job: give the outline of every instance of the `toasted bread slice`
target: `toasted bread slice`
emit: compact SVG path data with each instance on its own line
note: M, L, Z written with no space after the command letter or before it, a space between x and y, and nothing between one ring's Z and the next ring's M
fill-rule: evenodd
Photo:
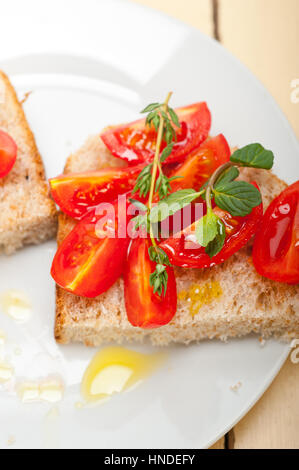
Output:
M82 342L90 346L97 346L104 342L142 341L147 335L154 345L166 345L172 342L188 343L206 338L214 338L225 339L255 332L265 337L273 335L291 339L299 334L299 287L279 283L263 278L255 272L251 256L251 243L242 249L221 265L208 269L176 269L178 292L178 310L172 321L167 325L157 329L149 330L133 327L127 319L124 301L123 279L119 279L107 292L94 299L79 298L57 286L57 304L55 336L59 343ZM113 166L122 164L120 160L114 158L102 143L99 137L95 136L88 139L84 146L68 159L65 169L65 173L99 169L108 165ZM249 181L255 180L261 189L265 206L287 186L270 172L263 170L245 169L241 177ZM62 241L74 225L73 221L62 213L59 217L59 225L58 244Z
M26 119L23 109L9 80L5 74L0 71L0 128L9 134L16 142L18 149L17 160L11 172L4 178L0 179L0 252L10 254L25 245L39 243L55 236L57 228L57 214L55 205L50 197L43 166L34 138Z

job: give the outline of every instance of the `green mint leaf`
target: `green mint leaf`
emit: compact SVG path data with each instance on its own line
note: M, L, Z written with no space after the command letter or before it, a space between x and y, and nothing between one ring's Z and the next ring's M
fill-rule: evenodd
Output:
M178 176L174 176L167 179L170 181L170 182L177 179L181 179L185 177L183 176L182 176L176 175Z
M164 112L166 111L161 110L161 114L163 117L166 123L170 123L169 120L168 115Z
M181 127L180 124L179 119L176 113L172 108L168 106L168 112L172 121L176 126L180 128Z
M158 251L160 262L165 265L170 266L171 266L171 264L168 256L162 248L158 247Z
M156 131L157 133L158 131L158 130L160 123L160 118L159 114L155 114L157 115L153 118L152 123Z
M165 297L167 289L168 275L169 274L165 271L163 274L162 281L162 285L164 289L164 297Z
M142 113L147 113L152 111L160 107L162 105L159 103L154 103L150 104L144 108L141 112Z
M251 184L244 181L232 181L232 182L220 184L217 188L214 189L215 202L217 206L235 216L244 216L248 214L252 211L252 208L258 206L262 202L261 195L258 189Z
M265 149L261 144L257 143L253 143L246 146L237 150L231 155L230 159L232 162L240 164L241 166L259 168L267 169L271 169L273 165L274 156L272 151Z
M162 278L161 280L158 276L154 276L156 277L153 277L153 284L152 282L153 287L153 291L154 293L158 293L161 297L162 291Z
M214 239L209 242L205 249L205 251L210 257L211 258L218 254L222 249L225 241L226 236L225 227L224 223L219 219L218 218L217 225L217 233Z
M146 118L146 124L149 125L150 125L152 121L156 115L156 113L157 112L154 111L150 112Z
M157 255L155 247L152 244L148 249L148 251L149 257L151 261L157 262L157 256L159 255Z
M162 176L161 174L160 174L156 181L155 186L155 191L157 192L161 184Z
M142 177L146 175L151 175L153 165L152 163L150 164L145 166L140 173L138 177Z
M222 185L225 183L226 183L230 182L234 180L239 176L239 172L238 168L233 166L225 170L219 177L214 185L215 188L217 188L217 186Z
M218 221L219 219L213 211L212 209L208 209L207 214L201 218L199 220L196 225L196 237L199 244L204 247L207 247L210 242L215 238L218 232Z
M132 191L132 195L133 194L139 191L139 193L141 197L146 196L150 189L152 174L151 175L152 169L153 164L148 164L150 165L145 166L141 172L138 176L136 183Z
M161 264L157 264L156 267L156 271L159 275L163 273L165 270L166 268L167 267Z
M200 191L202 191L206 190L207 187L209 183L209 180L208 180L201 186ZM204 192L201 196L202 199L205 200L205 194Z
M151 209L149 216L151 223L156 223L160 222L164 220L178 211L188 205L198 197L198 193L193 189L183 189L169 195L162 200L156 205Z
M170 143L170 144L166 146L161 154L160 159L160 160L162 164L171 153L173 149L173 143Z
M167 177L163 175L160 187L158 192L159 194L159 198L162 199L166 197L170 191L171 188L170 185L169 181Z
M155 191L159 193L159 195L160 199L161 199L167 196L170 191L171 186L170 185L170 180L166 175L162 174L160 174L156 181L155 190Z
M129 201L136 207L140 210L143 211L147 211L147 206L140 201L136 200L132 198L130 198Z
M147 183L146 181L140 188L140 189L139 193L141 197L146 197L150 190L150 181Z
M140 228L144 228L147 231L149 231L148 223L148 219L146 215L136 215L132 220L132 221L135 225L134 226L134 230L137 231L139 227Z
M172 142L174 134L173 134L172 130L168 129L167 129L165 133L165 140L167 144L168 147Z

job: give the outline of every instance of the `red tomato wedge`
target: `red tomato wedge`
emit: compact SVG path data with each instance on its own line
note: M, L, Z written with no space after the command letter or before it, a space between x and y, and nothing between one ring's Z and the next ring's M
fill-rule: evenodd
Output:
M127 253L129 243L129 239L126 235L126 226L118 217L117 210L117 206L109 205L109 209L103 211L97 215L98 210L93 210L86 215L75 227L63 241L59 247L54 258L51 271L51 275L58 285L72 293L81 296L93 298L108 290L114 283L122 273ZM113 235L114 231L117 234L122 232L125 236L112 238L106 234Z
M124 283L125 303L128 319L133 326L144 328L155 328L165 325L170 322L176 312L177 304L176 282L173 268L167 266L168 280L166 294L161 296L153 293L153 289L149 281L150 274L155 270L155 264L150 259L148 253L149 239L139 238L132 241L124 274Z
M17 146L14 140L5 132L0 130L0 178L4 177L10 172L14 165L17 157Z
M110 202L115 200L119 194L125 193L134 187L137 176L141 171L144 165L140 165L127 168L112 167L106 168L93 172L63 175L57 177L50 180L51 192L54 200L64 213L76 219L80 219L85 215L87 211L103 202Z
M170 260L173 265L188 268L207 268L222 263L246 244L251 238L257 230L262 218L263 211L262 204L252 209L251 213L244 217L234 217L227 212L215 207L214 210L224 223L226 231L226 239L223 248L218 254L211 258L205 253L205 249L197 243L195 236L195 222L191 225L167 240L163 241L159 246L168 254Z
M184 178L179 178L172 181L171 186L171 192L175 192L181 189L192 188L196 190L199 190L217 168L228 161L231 153L230 148L224 136L221 134L206 141L196 150L191 153L182 164L178 166L170 173L169 177L174 177L181 176Z
M125 160L132 164L152 161L154 157L156 141L156 132L154 127L148 128L145 124L145 118L131 123L112 128L100 135L104 143L114 156ZM177 162L182 161L183 157L199 146L208 136L211 125L211 115L206 103L203 102L176 109L177 114L180 121L181 127L177 129L177 141L174 145L172 153L168 158L167 161ZM165 147L165 143L162 144L161 151Z
M299 181L298 181L287 188L276 198L272 202L267 209L257 232L254 243L253 252L253 262L257 272L263 276L275 281L293 284L299 283Z

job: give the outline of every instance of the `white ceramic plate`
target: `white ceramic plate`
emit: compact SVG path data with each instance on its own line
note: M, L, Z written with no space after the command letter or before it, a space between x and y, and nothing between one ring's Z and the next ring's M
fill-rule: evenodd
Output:
M86 137L110 123L134 119L141 108L148 103L164 97L168 90L174 90L173 105L181 105L201 100L208 101L213 117L212 134L223 132L232 145L242 145L256 140L275 151L275 172L290 183L295 179L298 144L286 120L268 93L247 70L219 45L199 32L160 14L125 1L71 0L67 1L11 0L1 6L0 51L0 66L8 72L21 97L27 91L34 90L24 107L44 159L48 177L59 174L69 153L80 146ZM54 285L49 275L50 264L55 250L55 241L36 247L30 247L9 258L0 257L0 290L23 289L33 302L33 316L29 322L19 326L4 315L0 315L0 328L6 330L8 341L3 352L15 367L15 379L8 385L0 387L0 448L6 446L8 439L17 448L45 447L90 448L200 448L210 446L247 412L268 386L279 370L288 353L288 346L269 340L262 349L256 336L224 343L213 341L187 347L171 347L165 366L133 391L116 396L101 406L79 410L73 405L80 400L79 385L84 371L95 351L81 346L58 346L53 339L54 307ZM66 386L64 400L53 410L49 404L22 404L14 393L14 381L43 378L53 374L62 377ZM229 388L240 381L242 385L236 393ZM151 347L133 349L150 351Z

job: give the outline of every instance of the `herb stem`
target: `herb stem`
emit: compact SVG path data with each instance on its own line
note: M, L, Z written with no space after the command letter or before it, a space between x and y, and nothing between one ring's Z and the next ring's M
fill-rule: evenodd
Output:
M148 202L149 212L152 208L152 203L154 192L155 184L156 182L157 170L162 171L160 160L160 151L163 135L164 122L164 118L161 113L157 137L157 139L152 171L151 183ZM163 104L162 108L164 112L168 112L167 111L168 104L172 94L172 92L169 92ZM152 224L150 222L150 236L152 244L156 249L157 246L153 232L152 228Z

